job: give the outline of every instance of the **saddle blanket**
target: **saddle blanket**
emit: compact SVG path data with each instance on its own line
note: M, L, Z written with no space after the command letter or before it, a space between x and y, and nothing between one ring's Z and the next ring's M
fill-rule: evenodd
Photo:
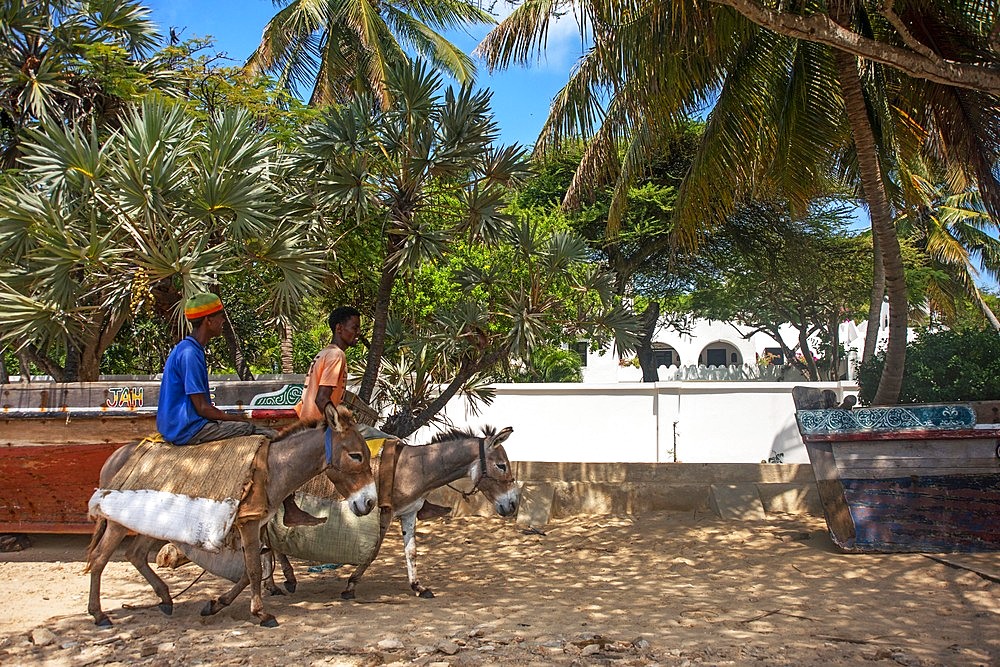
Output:
M137 445L133 453L105 488L96 489L90 500L89 511L92 518L102 516L141 534L165 540L194 545L211 552L218 552L231 541L229 535L237 517L260 518L266 511L266 493L268 440L262 436L248 436L190 446L178 446L146 440Z

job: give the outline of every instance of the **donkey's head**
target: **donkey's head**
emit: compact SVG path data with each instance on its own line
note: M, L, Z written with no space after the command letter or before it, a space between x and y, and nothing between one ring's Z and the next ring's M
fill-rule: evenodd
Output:
M499 515L506 517L514 515L517 511L519 503L519 491L511 464L502 444L513 432L512 427L507 427L497 432L487 432L481 442L480 459L476 485L493 504Z
M325 408L326 435L329 452L328 466L325 472L340 494L346 498L352 511L359 516L367 515L377 504L377 493L371 467L370 451L364 439L359 433L351 411L343 406L334 406L329 402Z

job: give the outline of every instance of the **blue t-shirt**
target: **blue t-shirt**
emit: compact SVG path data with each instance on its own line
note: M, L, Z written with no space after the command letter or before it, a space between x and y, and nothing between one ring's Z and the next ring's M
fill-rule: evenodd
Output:
M185 444L209 421L197 413L190 397L193 394L204 394L209 400L209 388L206 359L203 346L194 337L188 336L175 346L168 356L164 369L160 388L157 411L157 429L167 441L177 445Z

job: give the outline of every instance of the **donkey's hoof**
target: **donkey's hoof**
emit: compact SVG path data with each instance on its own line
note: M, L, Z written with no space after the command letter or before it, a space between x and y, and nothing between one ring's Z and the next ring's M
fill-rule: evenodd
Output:
M202 609L200 613L201 616L210 616L216 613L221 610L222 606L217 606L215 600L209 600Z
M272 587L268 587L267 591L270 596L285 596L285 591L276 585Z
M290 593L295 593L297 588L297 582L293 581L287 581L287 579L284 583L286 590Z
M341 593L341 600L355 600L355 592L346 590Z
M430 589L425 589L419 593L419 597L425 599L431 599L435 597L433 593Z
M173 612L174 608L172 603L162 603L158 605L159 610L165 615L171 616Z
M110 619L106 616L102 616L101 618L95 620L95 625L100 628L107 628L112 627L112 623Z
M278 627L279 624L274 616L268 614L263 617L260 624L263 627L271 628Z

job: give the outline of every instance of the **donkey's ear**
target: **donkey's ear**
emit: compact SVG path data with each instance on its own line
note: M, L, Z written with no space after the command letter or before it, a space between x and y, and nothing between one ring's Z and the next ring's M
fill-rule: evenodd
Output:
M487 437L486 444L487 447L495 447L501 444L513 433L513 427L505 427L505 428L494 434Z
M324 410L324 414L326 422L330 428L339 431L344 431L356 425L351 411L343 405L339 406L334 406L332 402L328 402Z

